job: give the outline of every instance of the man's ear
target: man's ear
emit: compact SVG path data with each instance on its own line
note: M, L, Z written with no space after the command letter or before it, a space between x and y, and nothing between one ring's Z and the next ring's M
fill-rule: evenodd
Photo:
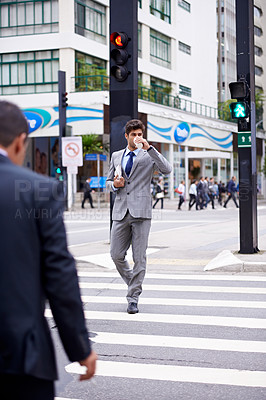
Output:
M22 152L20 151L24 151L26 139L27 138L27 134L25 133L23 133L19 135L16 139L15 145L15 149L14 149L17 154L20 153Z
M125 135L126 140L128 140L128 134L126 132Z
M22 165L24 160L26 149L26 141L27 135L26 133L22 133L17 137L15 139L7 149L8 155L11 161L18 165Z

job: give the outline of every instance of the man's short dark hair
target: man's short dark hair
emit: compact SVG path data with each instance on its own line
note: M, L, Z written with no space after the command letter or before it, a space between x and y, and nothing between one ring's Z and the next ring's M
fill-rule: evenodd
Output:
M20 136L20 134L24 133L28 134L28 123L25 116L19 107L12 103L5 101L0 101L0 144L4 147L8 147L14 141L16 137Z
M140 120L136 119L131 119L133 120L128 121L125 127L125 133L128 134L132 131L134 130L141 129L143 134L145 131L145 125Z

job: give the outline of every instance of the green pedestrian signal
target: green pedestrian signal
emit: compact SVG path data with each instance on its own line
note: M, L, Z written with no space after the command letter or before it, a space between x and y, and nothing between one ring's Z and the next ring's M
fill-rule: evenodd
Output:
M238 102L234 102L229 105L231 113L233 119L243 119L248 118L249 114L249 111L247 103L243 101L236 101Z
M62 172L60 167L57 167L56 169L56 173L58 174L62 174L60 173Z

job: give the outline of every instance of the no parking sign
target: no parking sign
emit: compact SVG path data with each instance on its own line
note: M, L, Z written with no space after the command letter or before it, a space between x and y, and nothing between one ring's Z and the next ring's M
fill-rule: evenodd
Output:
M76 167L84 165L83 164L83 157L82 138L80 137L66 137L62 138L62 165L65 167L72 167L76 166Z

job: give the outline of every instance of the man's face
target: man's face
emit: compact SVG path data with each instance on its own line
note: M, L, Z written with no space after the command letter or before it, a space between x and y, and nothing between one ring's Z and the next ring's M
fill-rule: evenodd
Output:
M133 150L137 148L134 142L134 138L138 136L141 137L143 137L143 133L141 129L136 129L138 130L132 130L129 134L125 134L125 136L127 140L129 149L131 149Z

